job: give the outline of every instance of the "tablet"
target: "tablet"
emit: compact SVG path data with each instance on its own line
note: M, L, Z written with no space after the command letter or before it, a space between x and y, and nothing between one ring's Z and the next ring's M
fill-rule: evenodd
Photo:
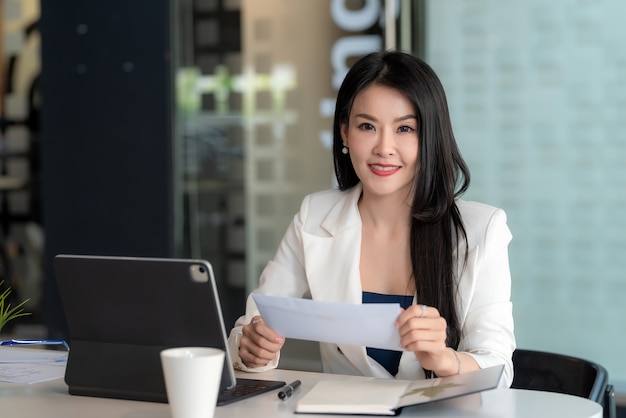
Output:
M185 346L202 346L222 348L226 352L221 380L221 390L218 406L283 386L285 382L254 379L236 379L228 347L224 321L212 266L207 260L163 258L147 258L61 254L54 258L54 270L70 334L70 348L65 378L70 394L147 401L168 402L159 353L166 348Z

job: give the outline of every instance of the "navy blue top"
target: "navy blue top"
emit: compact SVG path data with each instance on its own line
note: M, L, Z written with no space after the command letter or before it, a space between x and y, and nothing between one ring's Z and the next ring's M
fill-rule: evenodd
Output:
M368 356L374 359L385 368L388 372L394 376L397 374L402 351L398 351L372 348L366 347ZM399 303L403 309L406 309L413 304L413 296L380 294L371 292L362 292L362 303Z

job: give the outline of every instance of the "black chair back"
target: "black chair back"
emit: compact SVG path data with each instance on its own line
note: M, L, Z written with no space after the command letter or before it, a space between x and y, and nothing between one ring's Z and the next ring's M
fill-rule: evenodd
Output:
M604 409L604 417L611 418L616 417L616 411L613 386L608 383L608 371L602 366L594 362L570 356L533 350L518 349L513 353L514 379L511 388L547 391L567 394L587 398L601 404Z

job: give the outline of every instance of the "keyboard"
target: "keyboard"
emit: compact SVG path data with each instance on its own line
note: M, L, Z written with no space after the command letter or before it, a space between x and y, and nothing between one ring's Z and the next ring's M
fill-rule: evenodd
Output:
M237 378L235 386L223 390L219 393L217 403L218 406L225 405L260 394L265 393L284 386L287 382L281 381L264 380L254 379L247 379Z

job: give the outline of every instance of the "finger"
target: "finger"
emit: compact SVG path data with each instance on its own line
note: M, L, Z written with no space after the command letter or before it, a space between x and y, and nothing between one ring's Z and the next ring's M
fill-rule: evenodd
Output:
M400 327L398 331L401 338L401 345L406 349L412 347L411 351L417 351L421 349L420 342L433 342L445 346L447 335L446 331L447 325L445 319L441 317L435 318L411 318Z
M248 351L244 348L240 346L239 356L244 364L248 367L262 367L267 365L274 357L269 359L258 357L254 354Z
M422 318L427 317L436 317L440 316L438 309L434 307L421 304L416 305L412 305L405 310L404 314L414 317Z
M401 337L409 336L413 336L414 339L439 340L445 340L447 336L447 325L445 319L441 318L434 319L413 319L404 324L398 331Z
M284 342L284 338L268 326L266 324L260 316L254 316L250 324L252 328L251 338L264 347L270 349L271 347L267 346L267 343L277 344L279 349ZM254 334L255 334L262 338L255 337ZM245 333L245 326L244 328L244 335Z
M413 305L408 308L402 311L398 317L396 323L396 327L399 328L403 326L408 321L414 318L418 318L422 317L423 319L422 312L426 316L431 315L428 307L422 308L423 305Z
M266 365L270 361L276 358L276 353L265 349L257 345L250 342L250 340L242 340L240 346L240 356L245 363L247 364L252 362L253 363L261 365Z
M401 326L398 330L401 338L410 338L413 340L438 340L445 341L447 337L447 324L444 318L421 319L411 319Z
M239 350L239 355L245 365L249 367L258 367L267 365L268 362L276 358L276 353L283 347L284 339L277 334L263 322L261 316L255 316L250 323L243 327Z
M247 367L254 367L265 366L267 363L276 358L277 353L281 346L267 348L263 347L248 336L242 336L239 349L239 356Z
M433 354L446 349L446 336L445 331L421 330L414 330L402 336L400 340L401 346L406 350L414 352L418 357L423 354Z
M244 348L248 351L260 357L269 358L273 358L267 356L272 356L280 350L281 346L280 344L277 344L267 340L263 337L258 335L249 336L243 335L240 341L240 347ZM270 355L262 354L266 352L271 353Z
M433 317L421 318L409 317L404 320L398 328L401 335L406 333L412 330L434 330L446 332L447 322L444 317Z
M401 336L400 343L406 349L410 349L410 351L428 350L431 344L435 344L443 348L445 345L446 335L440 331L424 330L414 330Z
M422 340L415 340L403 346L406 350L415 353L419 360L424 356L431 356L445 349L445 343L440 342L436 341Z

